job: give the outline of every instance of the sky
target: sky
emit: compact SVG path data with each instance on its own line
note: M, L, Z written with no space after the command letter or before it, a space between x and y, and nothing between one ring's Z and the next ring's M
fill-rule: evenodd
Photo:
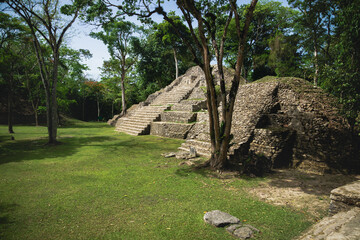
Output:
M99 68L101 67L104 61L110 58L107 48L102 41L92 38L89 35L91 31L100 31L101 29L87 24L81 23L78 19L74 24L68 35L67 40L68 44L74 49L87 49L92 53L92 58L88 59L84 59L83 63L87 65L90 69L86 73L87 77L96 80L101 80L100 73L101 72ZM164 9L167 11L177 11L176 5L174 1L169 2L165 1ZM163 17L157 15L152 19L157 22L161 22ZM134 18L129 19L125 19L134 22L137 24L141 24ZM287 0L277 0L283 3L283 5L287 6ZM249 3L251 0L246 0L244 1L240 1L239 4Z

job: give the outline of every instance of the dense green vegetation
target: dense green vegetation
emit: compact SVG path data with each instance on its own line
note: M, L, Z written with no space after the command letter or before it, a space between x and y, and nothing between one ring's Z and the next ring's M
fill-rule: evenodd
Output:
M256 239L291 239L309 226L306 216L289 208L272 206L249 196L245 190L249 187L256 186L264 179L258 178L218 178L205 170L195 170L185 165L179 167L180 159L160 157L161 153L175 151L182 141L151 136L135 137L114 132L112 128L103 123L86 123L72 120L70 124L59 128L59 140L63 143L55 146L46 144L46 127L15 126L15 140L11 140L5 125L0 125L0 238L5 239L225 239L234 239L223 229L217 229L205 223L202 219L205 211L220 209L238 217L243 221L259 228L261 232Z
M267 75L301 77L322 87L339 98L344 107L343 112L354 126L359 112L359 67L360 63L359 26L360 3L356 1L300 0L290 0L288 8L275 1L262 1L258 2L250 25L242 74L249 81L254 81ZM131 53L128 61L121 64L120 60L116 58L114 40L108 47L113 56L112 60L104 62L101 83L102 87L100 92L95 91L85 83L95 81L84 74L87 67L82 60L92 56L87 50L72 50L64 43L60 44L57 89L57 97L58 111L83 120L109 119L114 113L119 113L122 109L121 99L123 94L127 107L144 100L151 93L169 84L176 76L176 69L181 74L194 65L193 58L185 43L178 38L168 21L158 23L152 22L150 18L144 20L143 26L135 26L137 33L131 36L131 44L125 44ZM18 113L22 112L33 113L34 124L39 118L44 122L46 110L45 90L38 91L43 86L33 46L31 31L26 23L18 15L1 12L0 78L1 94L0 104L3 117L7 115L6 111ZM87 19L89 23L101 25L104 32L109 32L109 26L121 26L122 17L109 20L111 14L104 4L96 5L77 0L73 2L82 8L83 19ZM227 38L225 42L224 63L229 67L235 67L237 47L236 21L232 19L229 26ZM45 60L53 58L51 47L37 34L46 69L53 67L51 61ZM191 42L191 38L185 21L172 12L168 17L173 20L179 31ZM220 38L226 20L226 15L217 15L217 34ZM130 64L125 75L121 76L120 66ZM76 10L69 7L61 12L70 15ZM19 0L8 0L8 4L22 2ZM67 22L59 17L55 24ZM124 92L121 91L121 78L124 82ZM246 5L240 5L243 14ZM126 30L119 28L118 35ZM6 3L2 3L1 8L6 9ZM92 36L100 36L97 30ZM221 12L213 8L214 13L218 14ZM207 1L202 1L205 7ZM58 8L57 13L61 15Z

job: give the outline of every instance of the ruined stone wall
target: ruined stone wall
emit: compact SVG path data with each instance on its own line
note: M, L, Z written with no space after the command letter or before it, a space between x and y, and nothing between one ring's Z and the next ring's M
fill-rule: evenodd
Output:
M358 153L348 123L339 113L339 109L334 98L328 95L318 88L311 85L300 79L292 78L280 78L273 81L256 83L240 86L233 118L233 131L235 142L238 148L234 150L233 162L241 161L241 155L253 154L263 156L271 160L274 167L282 167L291 166L307 168L318 172L322 172L332 169L340 169L347 167L358 170L359 161L356 157Z
M359 161L357 158L358 150L356 144L355 136L351 133L349 123L339 113L339 108L336 99L325 93L320 88L304 83L302 79L289 78L290 82L289 84L282 83L279 89L278 97L281 110L285 114L291 117L288 128L295 130L297 135L294 150L293 160L296 166L312 168L317 167L322 167L326 170L329 167L335 169L340 169L343 167L354 167L360 169Z

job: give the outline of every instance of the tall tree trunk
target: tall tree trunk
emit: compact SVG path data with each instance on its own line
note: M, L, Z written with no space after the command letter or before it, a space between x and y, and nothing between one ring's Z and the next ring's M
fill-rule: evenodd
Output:
M315 67L314 80L314 85L317 86L318 84L319 67L318 60L318 50L317 45L315 40L314 51L314 63Z
M178 62L177 57L176 50L177 49L173 48L174 57L176 72L176 79L177 79L179 74L178 67Z
M37 111L38 105L38 100L36 104L35 104L33 99L31 99L31 103L33 110L34 114L35 126L39 126L38 117L38 109Z
M99 96L97 96L97 121L100 121L100 109Z
M127 109L125 95L125 78L126 74L125 69L122 69L121 78L121 83L122 99L122 109L121 114L122 116L126 114Z
M314 29L313 27L313 35L314 53L314 68L315 66L314 81L313 83L316 87L318 84L319 66L318 57L318 45L317 41L318 37L316 26Z
M35 126L39 126L38 115L37 109L36 111L34 111L35 125Z
M85 97L83 97L82 108L82 120L85 121Z
M38 117L38 109L37 111L38 105L38 101L37 101L36 105L33 99L31 99L31 103L34 114L35 126L39 126Z
M113 118L114 114L114 102L112 102L111 111L111 115Z
M13 128L13 112L12 101L13 103L12 91L11 86L8 93L8 132L10 133L14 133Z
M56 91L57 87L58 67L58 63L59 57L58 52L55 50L53 54L54 56L54 60L51 78L51 85L49 98L49 109L48 111L50 115L47 119L51 121L48 123L49 143L50 144L56 144L57 142L57 134L58 120L59 122L57 107L58 107L57 102L57 95Z

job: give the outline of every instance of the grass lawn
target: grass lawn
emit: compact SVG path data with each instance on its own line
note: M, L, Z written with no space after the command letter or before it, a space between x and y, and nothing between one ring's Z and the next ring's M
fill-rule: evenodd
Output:
M70 126L59 128L58 133L62 145L52 146L45 145L47 133L46 127L14 126L15 140L11 140L6 126L0 125L0 239L160 239L235 239L223 229L218 229L207 224L202 219L205 211L218 209L229 213L261 230L255 239L288 240L298 235L311 224L302 213L295 212L288 208L272 206L249 196L245 190L249 187L258 185L263 179L232 178L228 179L213 177L207 170L193 170L187 166L179 166L181 160L161 157L161 153L175 151L182 141L151 136L143 136L135 137L115 132L113 128L103 123L85 123L74 121Z

